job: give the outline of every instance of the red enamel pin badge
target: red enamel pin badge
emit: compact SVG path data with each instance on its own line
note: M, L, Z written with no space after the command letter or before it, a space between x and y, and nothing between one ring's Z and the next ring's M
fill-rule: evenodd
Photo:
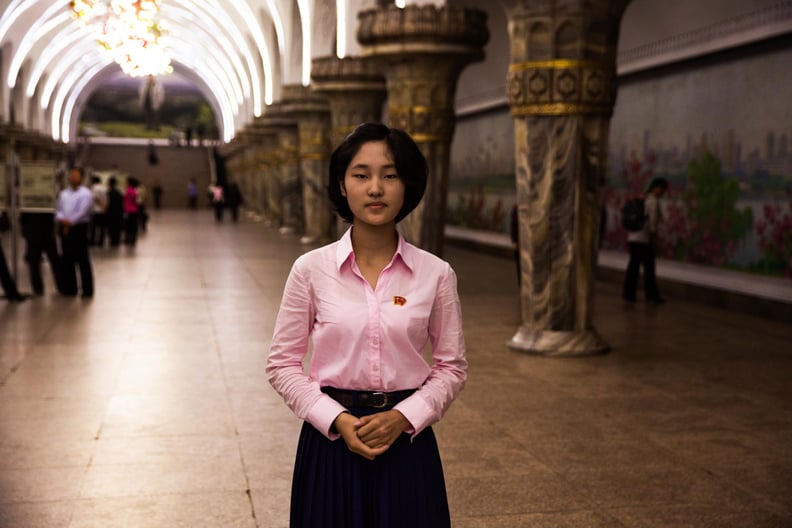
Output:
M405 297L399 296L394 296L393 299L394 304L399 306L403 306L405 305L407 301Z

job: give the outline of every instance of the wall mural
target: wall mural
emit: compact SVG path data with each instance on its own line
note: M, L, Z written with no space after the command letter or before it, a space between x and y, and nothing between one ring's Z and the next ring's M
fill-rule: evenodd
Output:
M212 109L202 94L193 84L176 74L146 78L131 78L120 73L106 81L92 93L80 118L79 131L80 136L135 137L150 138L168 138L172 143L185 141L188 136L196 142L199 138L214 139L218 138L218 130Z
M792 100L786 94L792 93L792 76L787 74L792 55L788 42L743 50L638 75L622 80L611 126L607 182L602 195L606 221L601 232L603 249L626 251L626 233L620 224L620 207L632 197L641 195L652 177L666 177L671 185L663 204L664 220L660 229L659 253L663 258L792 279ZM509 212L514 202L513 129L504 122L510 116L504 108L497 116L472 116L459 120L452 150L452 178L450 182L448 222L453 225L505 234L509 233Z
M624 249L625 234L619 223L619 209L629 198L640 196L652 177L665 177L672 184L663 205L664 219L660 227L659 254L664 258L792 278L792 152L789 148L790 135L771 131L765 135L766 145L764 149L752 148L745 156L742 144L733 130L728 130L721 144L711 144L705 135L694 145L689 139L684 146L661 150L652 147L647 131L646 149L638 156L634 150L626 155L626 146L617 154L611 152L611 177L604 194L607 216L602 245L607 249Z

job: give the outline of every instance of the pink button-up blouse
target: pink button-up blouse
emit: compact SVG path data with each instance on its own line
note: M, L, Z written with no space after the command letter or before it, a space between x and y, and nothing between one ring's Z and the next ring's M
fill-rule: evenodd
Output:
M345 408L320 390L326 386L349 390L392 391L418 388L417 392L395 406L411 424L413 436L440 419L465 383L467 372L460 303L456 287L456 275L448 264L439 258L408 243L400 236L395 256L381 274L374 290L363 277L355 261L350 228L339 241L304 254L296 260L288 277L276 322L266 370L270 382L294 413L334 441L339 436L330 432L331 424ZM307 374L301 364L309 349L309 337L312 342L312 354ZM427 342L431 342L433 364L428 366L423 353Z

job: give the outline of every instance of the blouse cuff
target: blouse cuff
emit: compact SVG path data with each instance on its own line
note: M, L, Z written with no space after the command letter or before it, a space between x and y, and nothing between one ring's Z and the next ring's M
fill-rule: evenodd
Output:
M331 427L336 418L342 413L347 411L343 406L328 396L323 394L312 407L307 414L306 420L330 440L336 440L340 438L339 434L330 432Z
M396 405L394 409L402 413L412 426L410 430L404 431L411 434L411 441L424 429L433 422L432 418L435 414L433 410L420 395L416 393Z

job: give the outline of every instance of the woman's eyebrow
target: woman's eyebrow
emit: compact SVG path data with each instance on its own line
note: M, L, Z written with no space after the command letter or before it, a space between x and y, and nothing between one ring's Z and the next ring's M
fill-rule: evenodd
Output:
M366 169L366 170L371 168L368 164L359 163L352 166L350 167L353 169ZM382 168L386 169L390 169L395 168L395 164L391 163L392 164L387 164L382 166Z

